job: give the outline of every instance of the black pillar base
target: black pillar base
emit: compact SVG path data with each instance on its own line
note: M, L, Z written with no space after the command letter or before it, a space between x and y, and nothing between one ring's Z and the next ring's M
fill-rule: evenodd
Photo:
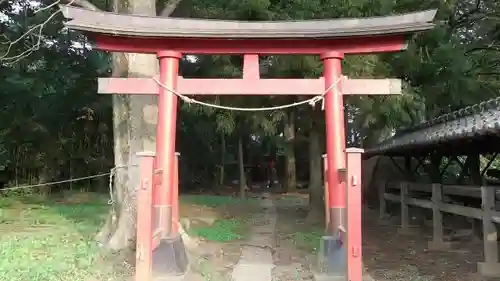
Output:
M331 277L345 278L346 274L346 260L345 247L340 239L336 237L330 236L323 236L320 242L319 261L318 266L320 272Z
M187 272L189 263L186 251L181 235L174 236L176 237L162 239L160 243L157 248L153 251L152 256L152 263L153 280L162 280L161 277L175 276L179 276L183 275Z

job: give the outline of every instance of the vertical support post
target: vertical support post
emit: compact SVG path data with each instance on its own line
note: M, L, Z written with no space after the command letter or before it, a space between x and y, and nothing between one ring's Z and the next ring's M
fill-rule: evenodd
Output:
M379 219L382 220L384 219L387 213L387 203L385 199L386 186L387 182L385 181L377 183L379 202Z
M414 171L412 167L412 157L407 155L404 158L404 167L406 180L410 181L414 181L415 177ZM417 169L416 167L415 169Z
M482 186L483 182L481 172L480 155L477 153L469 153L467 156L466 165L465 166L468 171L470 178L472 184L478 186L478 187ZM472 237L474 240L478 241L481 234L481 228L484 223L477 219L471 217Z
M157 53L160 66L160 75L159 80L163 85L159 85L158 106L158 123L157 128L156 151L157 155L156 168L161 170L161 182L155 195L156 200L155 204L158 209L159 225L162 230L162 237L166 237L171 234L172 216L172 197L174 185L174 170L176 129L177 109L178 99L176 95L170 92L176 90L178 78L179 62L182 57L180 53L171 51L162 51Z
M346 276L346 261L345 246L343 242L345 235L345 210L346 206L345 175L346 164L345 157L345 142L343 96L341 90L341 81L342 77L341 68L341 63L343 58L343 54L336 52L329 52L321 55L324 66L325 94L324 100L326 124L326 150L327 154L326 161L327 171L326 169L327 192L328 198L326 201L328 211L329 224L327 227L326 236L323 236L320 247L319 258L319 263L320 271L325 272L328 276L329 280L336 278L344 279Z
M327 176L328 172L328 165L327 156L325 153L323 156L322 154L323 162L323 172L324 192L325 213L325 229L328 230L330 225L330 212L329 208L330 204L329 197L328 180Z
M176 151L175 155L175 159L174 164L175 167L174 172L174 180L172 198L172 236L177 236L179 233L179 225L180 221L179 212L179 187L180 189L179 182L179 163L180 153Z
M338 52L329 52L321 55L324 66L325 94L324 101L326 125L326 138L327 164L328 168L327 175L329 193L330 225L330 233L335 239L340 233L340 229L344 228L345 214L345 182L340 175L340 170L345 169L345 133L343 96L341 86L342 73L341 69L341 65L344 55Z
M362 246L362 173L361 154L363 153L363 149L355 148L346 148L347 164L347 185L346 189L347 199L347 238L346 240L347 280L352 281L363 281Z
M152 229L153 223L152 218L153 196L153 166L155 153L151 152L143 152L138 154L140 158L140 184L137 196L137 236L136 245L137 249L136 256L136 272L135 279L136 281L151 280L152 276L152 262L153 240L153 233Z
M400 191L401 213L401 227L402 228L398 229L398 233L403 234L409 234L410 230L409 225L409 207L407 203L409 184L408 182L401 182L400 185Z
M442 199L442 185L438 183L432 183L432 203L433 219L432 217L433 225L433 240L428 243L428 248L431 250L439 250L448 249L451 245L443 240L443 216L441 211Z
M481 186L483 216L482 218L483 230L483 234L484 252L485 262L478 262L478 273L485 277L495 278L500 277L500 266L498 252L498 234L497 229L492 220L493 211L495 210L495 188L492 186Z
M256 80L260 79L260 74L259 55L257 54L245 54L244 56L243 69L243 79Z

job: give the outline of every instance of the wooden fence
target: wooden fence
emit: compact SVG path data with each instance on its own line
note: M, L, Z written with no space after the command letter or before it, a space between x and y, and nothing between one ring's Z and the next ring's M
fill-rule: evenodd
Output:
M460 216L482 220L484 251L484 262L478 262L478 272L484 276L491 277L500 277L500 265L499 263L497 229L494 223L500 223L500 212L495 209L495 204L496 198L500 198L500 187L490 186L457 186L437 184L428 184L418 183L401 182L397 183L378 183L380 216L383 217L387 212L387 201L398 202L401 208L401 232L410 232L409 209L409 205L432 210L433 238L429 243L429 249L437 250L449 248L449 242L443 241L443 213L448 213ZM481 200L481 208L477 208L452 204L445 201L443 195L451 195L477 198ZM431 199L412 198L410 193L416 191L419 193L429 193ZM388 193L389 189L398 189L400 194Z

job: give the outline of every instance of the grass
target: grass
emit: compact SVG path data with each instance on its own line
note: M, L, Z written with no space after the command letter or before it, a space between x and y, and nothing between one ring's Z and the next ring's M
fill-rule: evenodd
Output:
M201 195L190 195L186 196L181 196L181 202L183 203L215 208L218 207L225 207L229 205L242 204L246 205L251 203L256 200L252 198L248 199L244 199L228 196L223 196Z
M319 231L301 232L296 232L292 234L292 240L295 245L300 249L306 250L315 253L318 251L320 243L321 237L324 235L323 232L318 230Z
M220 242L229 242L234 240L243 239L247 224L246 221L248 213L243 210L247 209L243 206L250 206L254 200L250 199L243 199L225 196L188 195L188 196L181 197L181 203L186 204L204 207L205 208L217 209L217 219L210 225L195 226L189 229L189 234L209 241ZM239 213L234 210L239 208Z
M107 203L97 200L97 202L66 205L50 200L43 200L37 197L14 198L0 198L0 257L0 280L21 281L57 281L61 280L88 281L94 278L100 280L112 280L115 274L95 265L104 258L97 245L93 240L93 236L100 227L108 209Z
M102 281L115 280L120 277L120 273L114 272L111 264L104 262L107 254L102 252L94 241L94 235L98 231L107 215L108 207L106 200L97 198L80 203L60 203L55 200L47 199L35 196L0 197L0 280L19 281L92 281L97 280ZM199 207L200 215L204 215L204 210L211 209L217 216L214 224L195 227L189 230L190 234L215 242L225 242L243 238L243 234L245 230L245 213L237 212L233 214L227 212L233 208L239 209L251 201L221 196L200 196L181 196L181 205Z
M243 238L243 233L242 229L244 224L239 220L235 219L224 219L222 220L217 220L213 225L209 226L196 227L190 230L190 234L195 236L204 238L205 240L219 242L227 242Z

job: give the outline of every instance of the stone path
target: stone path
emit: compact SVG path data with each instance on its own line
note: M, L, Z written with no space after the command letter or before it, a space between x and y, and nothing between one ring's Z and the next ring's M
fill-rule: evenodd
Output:
M276 235L276 226L277 214L275 205L269 193L263 193L261 203L261 211L252 216L252 231L247 242L243 245L240 259L234 268L231 275L233 281L273 281L272 272L275 267L273 260L273 252L275 247Z
M300 218L304 215L298 210L308 206L308 199L299 198L287 199L282 198L275 201L278 215L277 231L276 246L276 250L274 254L274 262L276 266L273 270L273 281L308 281L313 280L313 276L311 272L311 268L315 263L317 255L306 250L299 250L291 238L293 233L297 231L302 231Z

